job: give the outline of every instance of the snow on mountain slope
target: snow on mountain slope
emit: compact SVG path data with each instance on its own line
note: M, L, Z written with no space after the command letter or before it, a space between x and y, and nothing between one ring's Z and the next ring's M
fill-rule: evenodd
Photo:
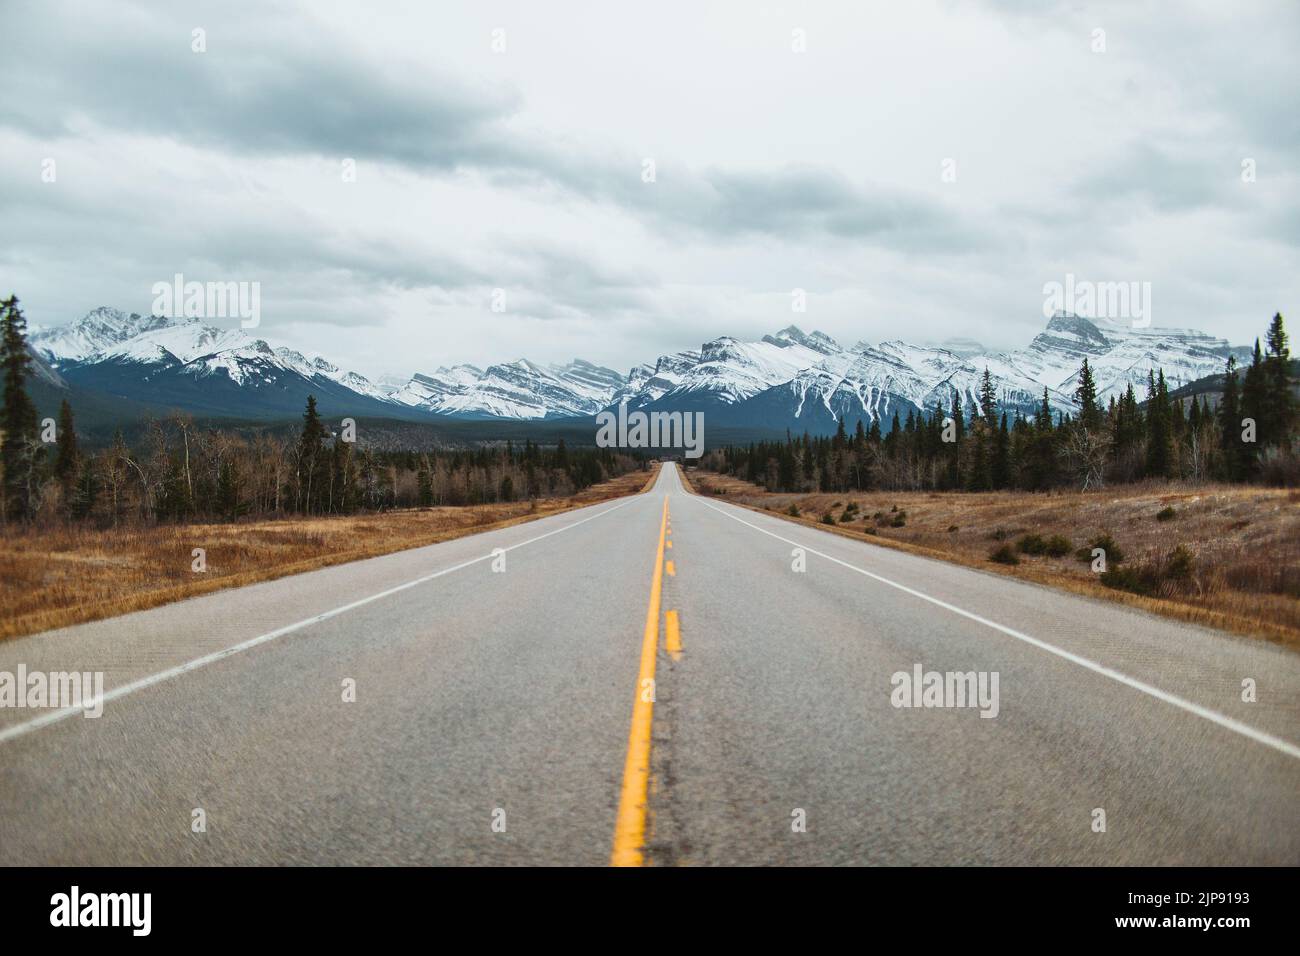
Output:
M616 406L625 403L633 410L641 406L657 400L678 386L690 370L701 361L700 351L689 350L659 357L654 364L642 364L631 369L624 385L617 390L610 404Z
M1231 347L1227 341L1195 330L1150 327L1140 328L1094 320L1059 312L1024 350L987 357L992 372L1029 380L1058 394L1072 406L1081 362L1086 355L1096 380L1101 401L1122 394L1131 382L1140 397L1144 392L1149 372L1163 369L1171 390L1205 376L1222 372L1229 353L1242 356L1242 350Z
M391 394L393 399L436 414L468 418L542 419L592 415L609 404L624 380L617 372L580 360L547 369L523 359L482 369L470 365L442 368L432 375L415 375L407 386Z
M166 317L142 316L136 313L129 314L109 307L98 307L76 322L44 329L30 335L30 345L55 367L62 362L84 360L95 354L127 341L142 333L163 328L171 323Z
M54 369L127 395L149 399L150 389L166 391L172 401L199 401L192 386L235 388L222 400L239 408L243 391L250 409L274 399L284 406L314 388L346 405L354 400L370 411L388 408L458 418L535 420L587 416L625 402L631 408L708 409L718 422L773 427L833 427L837 420L889 421L894 413L950 407L955 392L968 410L976 405L984 369L990 372L1001 406L1012 414L1036 409L1046 387L1050 404L1059 411L1072 412L1079 366L1086 355L1094 371L1103 402L1131 384L1142 394L1149 371L1162 368L1171 389L1221 371L1229 353L1243 354L1223 340L1194 330L1126 327L1058 313L1023 350L977 354L970 341L958 341L957 349L916 346L900 340L844 348L822 332L806 333L793 325L753 342L725 336L632 368L627 375L578 359L546 368L524 359L489 366L457 365L398 381L373 382L319 357L272 345L237 328L215 328L195 319L170 320L100 308L74 323L40 331L31 337L32 350Z
M76 322L44 331L31 339L34 349L55 367L78 373L94 367L96 383L103 384L109 369L113 369L114 390L148 398L148 383L165 377L169 382L178 376L201 381L220 375L238 387L285 386L285 382L300 380L304 386L329 382L342 386L341 396L352 394L391 404L386 392L357 373L343 370L320 357L308 357L295 350L271 347L265 340L252 338L241 328L214 328L192 318L172 319L126 313L102 306Z
M664 395L663 399L679 402L688 397L705 397L724 404L738 403L774 386L790 381L800 372L817 364L829 354L837 354L842 350L828 337L821 337L828 346L819 340L817 349L798 341L792 336L780 339L770 336L759 342L741 342L727 335L702 345L699 361L687 370L677 385Z

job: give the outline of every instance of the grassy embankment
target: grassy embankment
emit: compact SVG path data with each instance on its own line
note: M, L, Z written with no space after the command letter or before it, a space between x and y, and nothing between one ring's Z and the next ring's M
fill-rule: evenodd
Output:
M713 473L693 472L690 477L696 491L851 537L1123 603L1179 619L1269 639L1300 650L1300 491L1223 485L1138 484L1087 492L1061 491L1049 493L880 492L833 494L770 494L755 485ZM1105 577L1092 571L1091 550L1094 543L1105 544L1109 558Z
M406 509L373 514L218 523L121 526L102 530L83 526L12 529L0 532L0 639L122 614L211 592L430 544L505 527L642 491L655 477L638 471L595 485L571 497L477 506ZM192 568L192 549L205 548L207 571L197 574Z

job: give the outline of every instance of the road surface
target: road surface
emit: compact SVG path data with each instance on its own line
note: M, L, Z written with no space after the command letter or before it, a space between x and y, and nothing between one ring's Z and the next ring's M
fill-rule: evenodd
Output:
M0 644L0 671L103 670L107 699L97 720L50 710L0 708L0 864L1300 864L1300 656L1267 644L844 538L686 492L670 464L650 492L517 526ZM916 671L997 676L996 717L973 706L902 707L895 674ZM1241 700L1245 679L1255 681L1257 701Z

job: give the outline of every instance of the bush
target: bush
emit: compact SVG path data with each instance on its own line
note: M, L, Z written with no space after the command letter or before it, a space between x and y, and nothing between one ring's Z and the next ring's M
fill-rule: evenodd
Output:
M1092 550L1099 547L1105 551L1107 566L1122 564L1125 559L1125 553L1107 532L1094 537L1087 546L1079 549L1075 553L1077 559L1085 563L1093 561Z
M1155 514L1158 522L1165 522L1171 520L1177 515L1175 511L1171 506L1167 506Z
M1008 565L1018 565L1020 561L1012 547L1007 544L1003 544L991 552L989 556L989 560L996 563Z
M799 517L800 513L796 504L792 502L786 510L786 514L793 517Z
M1178 544L1167 556L1164 563L1164 577L1168 579L1181 582L1190 579L1194 570L1194 556L1184 545Z
M1136 567L1110 568L1101 575L1101 582L1107 586L1142 595L1150 596L1181 589L1192 577L1194 566L1194 555L1181 543L1165 555Z
M1049 537L1045 543L1045 553L1051 557L1062 557L1070 553L1073 547L1070 539L1058 534Z
M836 523L835 519L832 514L828 512L822 516L821 523L826 524L833 525Z
M1017 550L1023 554L1042 555L1046 550L1046 542L1039 534L1026 534L1019 539L1016 544Z
M890 522L890 526L896 528L905 526L906 522L906 511L899 511Z
M1109 587L1141 595L1149 596L1155 593L1159 585L1159 575L1149 566L1141 567L1110 567L1100 575L1101 582Z

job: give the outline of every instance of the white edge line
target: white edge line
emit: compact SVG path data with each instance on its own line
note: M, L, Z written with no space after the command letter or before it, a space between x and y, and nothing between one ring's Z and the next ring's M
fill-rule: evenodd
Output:
M1068 651L861 568L760 527L694 495L702 504L740 523L795 547L801 548L827 560L993 629L1139 691L1283 753L1300 760L1300 746L1257 729L1239 721Z
M296 622L151 675L120 685L81 705L61 708L0 730L0 744L13 739L135 692L172 679L293 632L494 557L495 550L489 553L412 580L311 617ZM639 499L643 493L630 496L623 502L580 520L502 549L502 553L509 552L602 517Z

